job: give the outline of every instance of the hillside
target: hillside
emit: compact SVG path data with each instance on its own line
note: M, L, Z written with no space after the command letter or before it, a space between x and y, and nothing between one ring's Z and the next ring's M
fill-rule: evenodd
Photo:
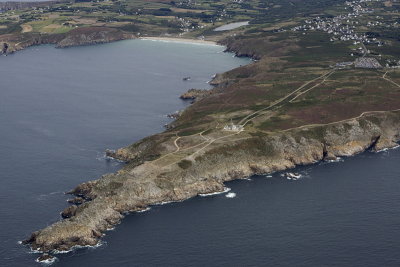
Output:
M398 32L399 3L394 1L309 1L250 1L244 2L212 1L182 2L178 4L173 1L142 1L82 2L55 4L42 12L21 10L15 11L19 18L18 23L10 21L10 11L2 14L3 23L9 23L0 38L7 38L7 47L14 49L19 45L15 40L32 40L30 36L40 36L40 43L57 43L59 47L111 41L142 36L170 36L216 40L238 56L249 56L255 59L254 63L217 75L213 81L215 88L198 99L170 124L167 131L146 138L125 148L109 151L107 155L126 161L125 167L116 173L80 185L70 192L78 198L71 200L73 204L62 213L65 219L33 234L25 243L42 252L51 252L55 250L67 250L76 245L96 245L104 231L121 220L126 212L137 211L158 203L184 200L200 194L224 190L224 182L257 174L268 173L344 156L350 156L370 149L377 150L396 146L400 139L400 56ZM249 25L229 31L215 32L213 28L229 22L250 20ZM30 30L24 33L9 31L12 25Z

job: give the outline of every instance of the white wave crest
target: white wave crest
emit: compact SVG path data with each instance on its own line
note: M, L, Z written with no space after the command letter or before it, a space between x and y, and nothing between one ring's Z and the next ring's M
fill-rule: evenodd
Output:
M304 176L302 174L289 172L285 174L287 180L290 180L295 181L300 179Z
M229 192L231 189L227 187L225 187L223 191L212 192L212 193L199 194L199 196L204 197L206 197L216 195L223 194Z
M68 250L63 251L57 250L56 249L50 252L53 254L66 254L78 249L87 248L94 249L99 247L105 244L105 242L104 241L100 241L95 245L83 245L85 246L77 245L73 246Z
M40 257L35 260L36 262L49 266L56 262L58 260L56 256L55 258L54 255L52 258L44 260L40 260L39 261Z
M229 193L225 195L227 198L235 198L236 197L236 193L232 192Z
M388 148L386 148L376 151L376 153L385 152L387 151L396 149L400 147L400 145L396 145L396 146Z
M149 207L146 208L135 212L139 213L143 213L152 209Z

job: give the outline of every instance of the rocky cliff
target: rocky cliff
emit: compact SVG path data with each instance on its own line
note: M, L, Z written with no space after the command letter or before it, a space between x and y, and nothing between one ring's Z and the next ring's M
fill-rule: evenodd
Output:
M211 133L206 137L215 141L178 161L165 164L164 159L176 149L168 143L173 143L173 138L165 137L160 147L159 136L146 138L137 144L113 153L113 156L132 162L114 174L103 175L100 179L81 184L70 192L79 198L81 205L73 205L62 213L65 219L32 234L25 242L41 252L51 252L57 250L67 250L76 245L96 245L106 230L119 222L126 212L142 210L148 206L163 202L180 201L202 194L224 190L224 182L257 174L269 173L292 168L298 165L312 164L322 160L329 160L338 157L355 155L369 149L376 150L396 146L400 138L400 111L372 112L356 118L326 125L305 126L289 130L270 133L243 131L226 140L219 139ZM153 152L157 149L163 155L154 157Z
M127 33L116 28L102 27L84 27L82 28L77 28L63 34L42 34L36 33L16 34L10 34L2 35L0 41L0 54L4 54L6 55L26 48L31 46L45 44L54 44L59 48L96 44L136 38L133 34Z
M120 40L129 39L135 38L135 36L124 32L115 28L101 27L86 27L82 28L77 28L69 32L63 39L58 42L56 46L60 48L74 46L89 45L93 44L106 43Z
M212 90L200 89L191 89L189 90L180 96L181 99L186 100L193 100L200 99L207 96L212 94Z

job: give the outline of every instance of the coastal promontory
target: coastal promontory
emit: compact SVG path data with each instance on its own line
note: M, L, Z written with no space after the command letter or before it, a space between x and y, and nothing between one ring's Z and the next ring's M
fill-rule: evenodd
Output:
M149 206L163 203L181 201L203 194L225 191L225 182L250 176L286 170L299 166L351 156L366 151L376 151L396 147L400 139L400 55L397 23L399 3L392 1L355 1L349 2L335 1L282 1L266 5L249 1L253 4L218 1L219 5L200 0L198 4L157 1L151 1L144 6L139 3L113 2L90 2L86 4L58 3L27 10L23 9L9 10L0 15L3 20L0 36L3 55L34 45L50 43L60 48L109 42L146 36L215 41L237 56L251 57L255 62L216 75L210 83L215 88L208 90L201 88L189 90L180 98L195 100L170 123L165 131L145 138L125 147L107 150L107 156L127 162L119 171L81 184L67 192L74 196L68 201L71 205L60 213L63 219L31 234L23 243L44 254L44 260L61 251L68 251L77 246L95 246L106 232L121 221L127 213L145 210ZM238 28L222 31L214 31L220 25L237 21L250 21Z

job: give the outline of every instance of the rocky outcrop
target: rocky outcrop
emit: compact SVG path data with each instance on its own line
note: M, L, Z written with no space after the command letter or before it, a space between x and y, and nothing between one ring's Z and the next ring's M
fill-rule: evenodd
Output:
M200 89L190 89L179 97L183 100L197 100L210 95L212 94L212 90Z
M76 215L76 212L78 208L76 205L73 205L65 209L64 210L61 214L62 218L70 218Z
M50 264L55 261L55 257L47 253L42 254L40 257L38 257L36 261L40 263L49 264Z
M120 40L129 39L135 38L135 36L124 32L115 28L101 27L83 27L74 29L67 33L65 37L57 43L56 47L61 48L74 46L89 45L102 43L106 43Z
M5 55L13 53L31 46L45 44L55 44L61 40L64 36L64 34L54 34L50 35L48 34L30 33L25 34L6 34L0 36L0 43L2 44L0 53Z
M68 199L67 202L71 204L79 205L83 204L86 200L84 198L80 197L76 197L72 199Z
M164 202L185 200L200 194L222 191L224 187L224 182L257 174L269 173L338 157L355 155L369 149L376 150L395 146L400 139L400 111L367 114L359 118L327 125L306 126L286 131L268 134L260 133L252 134L244 132L241 137L230 142L216 142L196 155L185 159L185 165L180 162L167 165L163 165L156 161L149 160L140 164L128 165L116 173L105 175L99 179L82 184L69 193L91 200L67 210L68 218L58 222L32 234L24 243L31 245L33 249L48 253L57 250L68 250L77 245L96 245L104 231L121 221L125 213L142 210L148 206ZM159 148L156 135L115 153L120 157L135 161L138 157L145 158L147 153L152 153L155 146Z
M117 159L123 161L129 161L131 158L131 154L128 153L125 149L111 150L107 149L106 152L106 156L112 158Z
M258 51L252 47L248 45L247 40L241 39L237 39L233 37L229 37L219 42L223 45L227 47L225 51L229 52L233 52L238 57L249 57L258 60L262 58L263 54L261 51ZM262 45L262 43L268 41L260 38L260 40L256 40Z
M63 48L67 47L97 44L136 38L133 34L127 33L116 28L102 27L83 27L74 29L66 33L60 34L46 34L36 33L14 34L7 34L0 36L0 54L4 54L7 55L34 45L49 44L53 44L59 48Z

